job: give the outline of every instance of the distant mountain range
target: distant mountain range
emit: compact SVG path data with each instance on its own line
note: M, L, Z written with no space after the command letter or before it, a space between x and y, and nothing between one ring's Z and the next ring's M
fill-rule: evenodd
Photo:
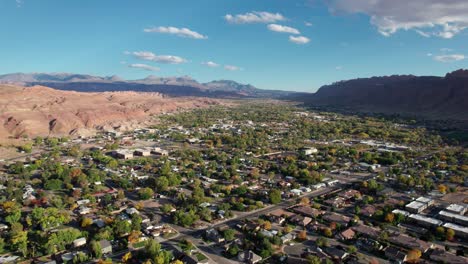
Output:
M461 69L447 74L443 77L431 76L398 75L355 79L337 82L330 85L322 86L315 94L272 90L262 90L248 84L242 84L228 80L221 80L204 83L200 83L188 76L174 77L159 77L151 75L143 79L137 80L124 80L117 76L101 77L88 75L65 73L17 73L0 75L0 83L17 84L28 86L40 85L62 90L69 90L81 92L99 92L122 91L155 92L171 96L190 96L220 98L272 98L298 101L316 107L354 112L393 114L418 117L435 120L450 119L468 121L468 70Z
M143 79L137 80L125 80L117 76L102 77L89 75L65 73L13 73L11 74L0 75L0 83L13 84L28 86L40 85L62 90L70 90L84 92L134 91L141 92L156 92L171 96L197 96L221 98L280 98L292 95L295 92L272 90L266 90L260 89L248 84L241 84L234 81L226 80L219 80L206 83L200 83L188 76L174 77L159 77L151 75Z
M294 96L296 100L304 102L310 105L359 112L368 112L390 114L396 114L442 120L449 119L468 121L468 70L457 70L442 77L428 76L398 75L381 77L363 78L337 82L330 85L326 85L320 88L315 94L309 95Z

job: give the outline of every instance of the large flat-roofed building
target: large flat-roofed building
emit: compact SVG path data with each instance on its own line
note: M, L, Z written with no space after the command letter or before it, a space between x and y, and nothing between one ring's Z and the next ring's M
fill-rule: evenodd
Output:
M467 211L468 210L468 206L467 205L455 204L450 204L445 210L451 213L459 214L460 215L464 215Z
M448 229L450 229L449 228L455 231L455 235L460 237L463 238L468 238L468 228L466 227L461 226L456 224L451 223L447 223L442 226Z
M144 156L142 157L150 156L151 154L151 150L149 149L139 149L135 150L133 154L136 156Z
M429 206L433 205L434 204L434 200L426 197L420 197L416 199L416 201L427 204Z
M450 212L448 211L443 210L439 212L439 218L441 219L465 226L468 226L468 217Z
M411 214L408 212L403 210L395 209L391 212L394 214L400 214L406 217L410 216Z
M406 210L413 213L420 213L426 209L434 204L434 200L424 197L420 197L413 201L411 202L405 206Z
M427 204L422 203L417 201L413 201L411 202L405 206L406 210L413 213L419 213L423 211L427 208Z
M131 159L134 157L134 156L132 151L126 150L115 150L117 151L113 151L112 154L115 158L122 159L126 159L124 160Z
M411 214L408 218L416 222L420 225L428 227L435 227L440 226L444 223L443 222L437 219L417 214Z

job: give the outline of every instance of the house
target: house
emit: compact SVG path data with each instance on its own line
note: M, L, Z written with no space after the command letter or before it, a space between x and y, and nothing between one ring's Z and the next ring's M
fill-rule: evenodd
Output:
M84 237L76 239L73 242L73 247L76 248L86 245L86 238Z
M461 264L465 264L468 263L468 258L462 256L458 256L450 253L444 250L438 249L436 249L431 253L429 258L433 261L439 263Z
M385 255L388 259L393 261L395 263L403 264L407 259L407 253L403 251L402 251L398 248L392 246L388 246L384 251Z
M309 206L299 206L294 208L293 207L293 212L306 216L313 218L317 218L319 216L323 214L323 211L313 208Z
M376 211L376 208L374 206L370 205L367 205L360 210L360 214L365 216L368 217L372 217Z
M317 184L311 186L311 187L316 190L323 188L327 187L325 186L327 185L323 183L319 183Z
M297 237L296 236L294 233L289 233L287 234L282 236L281 239L281 240L283 244L293 240Z
M329 255L332 259L339 261L341 261L345 259L349 254L345 251L338 248L328 247L324 249L325 253Z
M107 254L112 253L112 247L111 243L107 240L100 240L99 242L101 249L101 253L103 254Z
M390 236L388 239L389 242L398 246L408 249L418 249L423 253L424 253L434 246L432 245L434 244L425 241L402 234L396 234L398 235Z
M348 217L340 214L334 213L328 213L323 216L323 218L324 220L330 223L334 222L339 224L343 226L346 226L349 222L352 219Z
M371 227L366 225L361 225L354 226L351 228L356 234L365 236L371 238L376 239L378 238L380 234L380 230L376 228Z
M268 216L269 219L272 223L281 224L286 220L286 218L291 216L295 214L286 211L282 209L277 209L277 210L270 212Z
M339 234L338 237L340 239L344 241L355 239L354 238L356 234L355 231L354 231L350 228L347 229Z
M341 208L345 206L346 204L346 202L344 198L342 197L334 197L329 199L328 199L324 201L324 203L335 208Z
M0 222L0 231L5 231L9 229L8 225L2 224Z
M91 211L91 209L85 206L81 206L78 211L80 215L85 215L90 213Z
M334 186L340 183L338 180L328 180L327 182L326 180L326 185L330 187Z
M354 198L361 197L361 193L359 191L352 189L344 191L343 191L339 193L338 192L338 196L343 198L347 200L350 200Z
M135 214L139 214L139 211L135 208L131 207L133 208L129 208L125 209L126 214L131 215Z
M216 229L212 228L207 230L206 231L206 235L207 239L208 239L214 242L219 243L224 242L224 239L219 233Z
M262 259L262 257L261 257L250 250L246 251L244 251L239 253L238 256L238 260L244 262L244 263L253 264L260 262Z
M309 147L311 148L304 148L300 149L300 151L303 155L310 156L310 155L318 153L318 149L313 147Z
M0 256L0 263L16 263L16 260L20 257L18 256Z

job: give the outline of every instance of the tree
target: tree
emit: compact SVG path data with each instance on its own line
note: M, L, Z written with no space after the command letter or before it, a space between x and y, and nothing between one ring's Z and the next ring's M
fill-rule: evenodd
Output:
M322 264L322 260L318 257L313 255L309 255L308 257L307 255L307 260L309 264Z
M265 221L263 224L263 228L267 230L269 230L273 227L272 226L270 221Z
M443 194L445 194L447 191L447 187L445 185L441 184L439 185L438 186L438 191Z
M352 254L357 252L357 250L356 246L352 245L350 245L347 250L348 252L348 253Z
M319 237L318 239L317 237L316 243L318 247L327 247L329 243L327 239L323 237Z
M90 218L84 217L86 218L83 218L81 223L81 227L84 228L91 226L93 224L93 220Z
M27 153L31 153L32 151L32 144L26 144L24 145L19 147L19 150L24 152Z
M122 258L122 262L125 263L129 262L129 259L130 261L132 257L132 253L131 252L127 252Z
M307 232L304 230L303 230L299 232L298 236L297 236L299 240L303 241L307 239Z
M302 199L301 197L300 203L304 205L309 205L310 203L310 202L309 198L305 197L303 197Z
M156 179L156 185L157 191L162 192L167 191L169 186L169 181L167 177L166 176L162 176Z
M19 223L15 223L11 225L10 238L10 242L12 246L13 249L20 251L23 255L25 257L27 256L28 248L28 234L27 232L23 230L23 226Z
M91 251L94 257L97 258L101 258L102 254L102 250L101 246L99 242L95 240L92 240L90 246L91 244Z
M272 190L271 190L269 194L269 198L271 203L273 204L277 204L281 202L281 191L276 189Z
M86 254L82 252L78 252L73 258L72 263L73 261L73 264L85 263L86 262L90 259L89 258Z
M4 251L5 247L5 242L4 238L0 238L0 253L1 255Z
M230 241L234 240L235 236L235 231L232 229L227 229L223 232L223 236L226 241Z
M455 233L456 232L452 229L448 228L446 231L446 239L450 241L454 239Z
M395 219L395 215L392 213L387 213L385 217L385 221L389 223L393 223L393 222Z
M138 190L138 195L141 200L147 200L153 197L154 195L154 191L150 188L143 188Z
M323 229L323 234L327 237L332 237L333 234L331 229L330 228L327 228Z
M408 250L407 258L407 262L414 263L415 263L419 260L422 255L421 251L417 249L413 249L409 251Z

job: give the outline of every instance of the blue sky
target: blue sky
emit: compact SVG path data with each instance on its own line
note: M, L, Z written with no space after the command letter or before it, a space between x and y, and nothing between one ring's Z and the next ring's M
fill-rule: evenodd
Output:
M255 0L85 0L75 1L53 0L0 0L0 74L16 72L68 72L98 75L118 75L126 79L139 79L151 74L159 76L171 76L188 75L202 82L220 79L229 79L267 89L299 90L313 92L322 85L345 79L395 74L440 75L459 68L468 68L468 5L465 0L442 1L430 0L413 0L410 6L406 0Z

